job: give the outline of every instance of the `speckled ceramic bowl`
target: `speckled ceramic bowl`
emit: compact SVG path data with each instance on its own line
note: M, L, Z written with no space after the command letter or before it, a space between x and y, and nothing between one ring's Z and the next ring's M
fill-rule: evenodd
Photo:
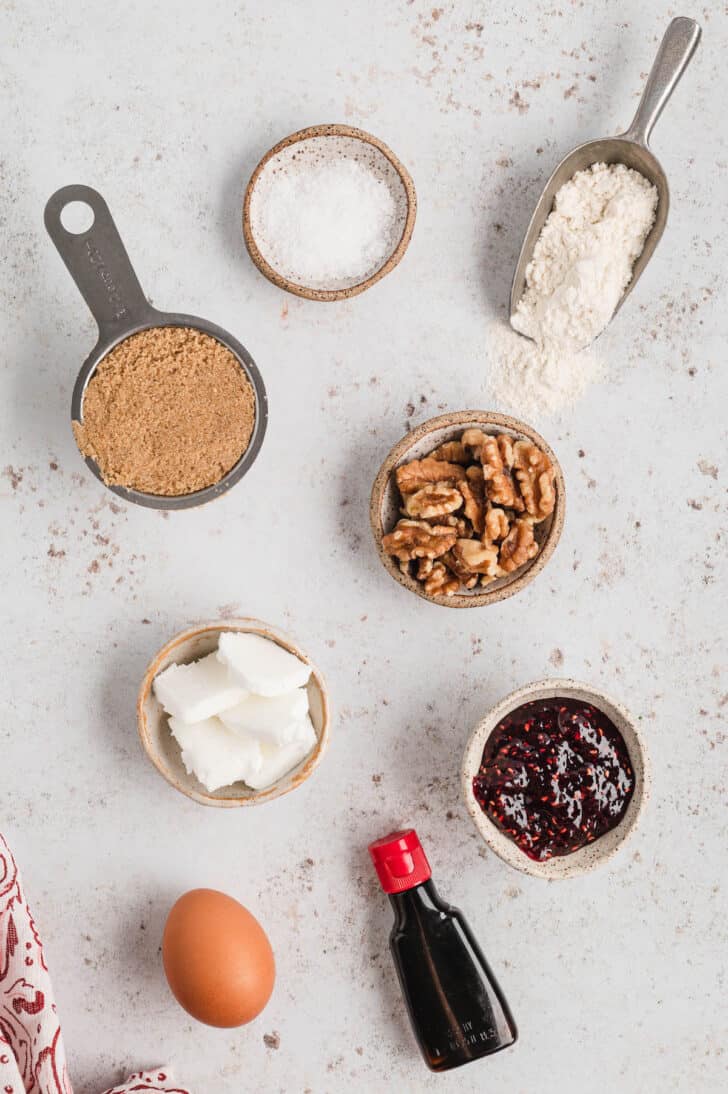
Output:
M636 722L626 709L598 689L567 679L553 679L528 684L502 699L474 729L464 754L461 776L462 791L467 809L477 829L490 848L511 866L532 876L550 879L566 879L593 869L613 856L632 833L649 798L650 780L648 757L641 732ZM479 769L485 745L492 732L504 717L526 702L549 698L570 698L590 703L604 713L616 726L625 742L635 777L634 791L625 814L619 823L593 843L569 855L554 858L542 863L532 860L493 823L477 802L473 788L473 780Z
M422 423L395 445L380 468L373 486L370 505L370 521L380 559L386 570L401 585L432 603L455 608L473 608L495 603L513 595L527 586L541 571L553 554L561 534L565 517L565 488L562 470L555 455L544 439L528 425L512 417L488 411L467 410L442 415ZM400 515L400 497L394 476L397 467L412 460L424 458L442 443L460 438L463 431L471 427L480 428L487 433L509 433L517 439L528 439L548 455L553 465L555 474L556 500L554 511L550 517L536 525L535 536L540 545L539 555L510 574L472 591L463 591L452 596L428 596L421 582L402 572L396 559L386 553L382 546L382 536L392 531Z
M156 655L147 667L138 696L137 709L138 730L143 749L160 774L177 790L201 804L219 807L249 806L269 801L297 788L308 778L320 761L328 743L330 719L327 689L323 677L307 656L288 639L263 622L248 618L209 623L183 631L170 640ZM172 663L185 664L205 656L216 648L220 633L231 631L258 634L275 642L311 666L311 675L308 685L310 714L318 740L314 750L300 764L271 787L257 792L240 781L210 792L192 775L188 774L182 761L180 748L169 728L167 715L153 693L152 686L155 677Z
M280 288L299 296L318 301L336 301L354 296L369 288L397 266L408 247L414 226L417 205L414 184L408 172L390 149L379 139L360 129L338 124L313 126L299 131L283 139L265 155L253 172L245 193L243 212L243 236L251 259L264 276ZM344 157L364 166L387 187L394 201L395 219L382 251L359 276L314 284L308 283L298 270L283 268L276 260L271 242L266 236L264 212L269 193L277 176L293 171L302 160L325 161Z

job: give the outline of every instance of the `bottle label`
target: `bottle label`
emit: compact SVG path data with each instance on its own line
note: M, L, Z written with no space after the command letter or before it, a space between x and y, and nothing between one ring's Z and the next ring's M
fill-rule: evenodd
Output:
M452 1052L463 1047L481 1045L498 1040L498 1032L494 1026L490 1025L477 1027L474 1020L463 1021L458 1027L453 1027L448 1031L447 1042L447 1051ZM442 1055L440 1048L433 1046L432 1052L435 1057Z

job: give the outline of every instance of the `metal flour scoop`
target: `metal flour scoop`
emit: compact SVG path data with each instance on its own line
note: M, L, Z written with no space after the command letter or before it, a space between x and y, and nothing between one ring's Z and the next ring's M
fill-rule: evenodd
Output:
M175 510L198 506L225 493L245 475L260 450L267 424L267 397L262 378L250 354L232 335L205 319L185 314L159 311L150 304L142 290L105 201L97 191L84 185L69 185L54 193L46 205L44 218L46 229L95 319L99 330L98 341L81 368L73 391L71 411L72 420L81 421L86 388L101 360L121 341L143 330L168 326L189 327L210 335L232 352L254 389L256 405L255 424L249 444L236 463L217 483L189 494L172 496L150 494L124 486L105 484L113 492L127 501L154 509ZM80 232L69 231L61 221L63 210L72 203L83 203L94 213L91 226ZM103 482L99 466L90 458L85 459L90 470Z
M621 163L638 171L654 185L659 193L655 222L647 238L642 252L634 264L632 276L615 310L615 315L635 285L650 259L664 231L669 209L669 188L666 176L660 164L648 146L651 131L687 66L699 42L702 29L691 18L679 17L672 20L662 40L634 119L626 132L615 137L590 141L577 147L559 163L546 185L529 223L514 274L510 297L511 320L526 287L526 268L531 260L536 243L546 220L552 210L556 192L576 173L596 163Z

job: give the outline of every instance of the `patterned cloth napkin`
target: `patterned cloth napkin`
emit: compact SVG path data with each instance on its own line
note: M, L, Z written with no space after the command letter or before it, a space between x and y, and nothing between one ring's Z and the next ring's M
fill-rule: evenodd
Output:
M26 901L15 861L5 840L0 833L0 1093L5 1094L73 1094L49 973L45 961L41 941ZM164 1094L191 1094L188 1090L175 1085L170 1069L160 1068L147 1072L134 1073L124 1084L108 1090L104 1094L132 1094L138 1092L160 1092Z

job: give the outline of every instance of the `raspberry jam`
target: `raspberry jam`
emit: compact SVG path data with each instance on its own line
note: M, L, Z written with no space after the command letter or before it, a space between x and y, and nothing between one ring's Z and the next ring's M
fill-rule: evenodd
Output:
M593 705L572 699L552 698L525 703L501 720L487 740L479 771L473 781L474 794L482 810L529 857L540 862L577 851L615 827L624 815L634 790L634 776L625 742L613 722Z

